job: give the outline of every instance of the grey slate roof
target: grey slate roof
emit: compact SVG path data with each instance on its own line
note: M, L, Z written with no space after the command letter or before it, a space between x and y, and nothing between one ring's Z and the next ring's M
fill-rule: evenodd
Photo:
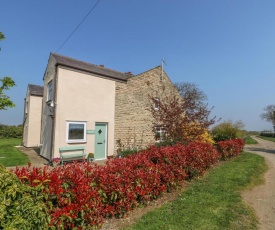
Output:
M114 79L118 80L127 81L128 77L129 79L133 75L120 72L114 70L99 66L89 63L78 60L68 57L53 53L50 54L55 58L56 62L56 65L59 65L83 71L100 75L105 77Z
M30 94L30 95L39 96L43 96L44 87L42 86L29 84L28 86Z

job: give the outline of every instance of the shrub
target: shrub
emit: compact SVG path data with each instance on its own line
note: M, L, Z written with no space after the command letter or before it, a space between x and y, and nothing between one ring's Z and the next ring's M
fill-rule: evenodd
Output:
M123 150L120 152L121 156L126 157L124 156L135 154L139 151L136 149L126 149L124 150Z
M215 144L215 142L213 136L206 130L205 129L204 133L199 136L198 135L197 141L211 144Z
M86 162L68 164L50 169L47 167L40 169L34 167L18 168L15 171L16 175L27 185L35 187L43 182L45 196L48 197L47 205L50 217L50 227L61 229L91 229L94 227L101 227L104 218L113 216L117 217L121 217L134 208L140 205L144 205L149 201L157 198L163 193L171 190L181 185L185 180L204 173L208 168L219 160L220 156L217 150L213 145L206 143L193 142L187 145L179 144L172 146L160 147L152 146L147 149L131 155L128 155L123 158L117 158L109 159L105 166L100 166ZM228 151L227 147L234 148L234 151L241 150L241 142L236 140L236 144L221 144L221 151Z
M49 226L52 228L56 227L58 229L67 229L80 228L90 229L94 226L99 226L103 221L104 213L102 200L99 192L92 182L93 178L91 174L93 170L97 170L98 167L92 166L92 164L86 162L76 163L71 164L67 164L64 166L58 166L51 169L47 167L41 169L34 167L16 168L15 173L25 183L30 186L35 187L37 186L37 181L48 181L47 188L43 190L50 202L46 203L48 207L50 218L50 222Z
M221 156L221 159L224 160L225 160L233 156L240 154L242 151L245 143L243 139L237 138L232 140L222 141L218 142L217 147L218 150Z
M269 137L275 137L275 133L273 132L262 132L261 131L260 136Z
M244 127L244 124L240 121L238 121L234 123L233 122L229 120L221 123L212 128L212 134L216 143L220 141L223 141L237 138L237 135L240 130Z
M213 145L206 143L193 142L188 145L186 151L187 155L186 156L187 163L186 165L188 174L190 179L195 176L203 174L205 171L207 169L212 165L216 163L219 159L220 158L217 150Z
M49 221L48 211L44 202L46 197L43 191L45 188L42 182L36 183L36 187L31 187L27 185L21 183L19 179L12 173L7 170L4 166L0 165L0 229L47 229Z
M21 124L20 126L11 126L0 124L0 138L21 138L22 136L22 128Z

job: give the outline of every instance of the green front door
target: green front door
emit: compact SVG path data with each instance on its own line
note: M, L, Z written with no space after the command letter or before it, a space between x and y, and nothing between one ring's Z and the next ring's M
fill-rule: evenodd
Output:
M106 158L107 134L107 124L105 123L96 123L95 128L95 160L107 159Z

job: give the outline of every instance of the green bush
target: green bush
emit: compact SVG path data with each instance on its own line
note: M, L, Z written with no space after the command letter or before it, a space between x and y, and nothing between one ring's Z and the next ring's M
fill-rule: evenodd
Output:
M233 139L237 138L238 135L242 129L243 129L244 125L241 121L233 122L229 120L227 121L225 121L213 127L211 134L213 135L214 139L214 140L217 144L220 141L224 141Z
M160 147L173 146L177 144L177 142L176 141L166 140L164 141L156 142L155 145L156 147ZM122 157L130 155L135 154L140 151L141 150L139 150L135 148L131 149L126 149L120 152L120 154Z
M39 229L48 229L48 226L50 219L45 203L45 196L43 192L44 187L43 184L36 187L31 187L27 185L22 184L19 180L16 175L9 171L2 165L0 165L0 229Z
M217 143L221 141L225 141L228 140L233 139L235 138L231 135L225 133L221 133L217 132L219 133L215 133L213 134L214 138L214 141Z
M126 149L122 151L120 152L122 153L120 153L122 157L129 155L135 154L139 151L136 149Z
M21 138L22 136L22 125L16 126L11 126L0 124L0 138Z

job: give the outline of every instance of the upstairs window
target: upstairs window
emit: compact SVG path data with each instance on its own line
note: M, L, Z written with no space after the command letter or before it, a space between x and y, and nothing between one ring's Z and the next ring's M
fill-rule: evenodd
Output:
M86 142L86 122L73 122L69 121L71 122L67 122L67 126L66 139L67 143L84 142Z
M157 97L155 97L154 100L154 110L159 110L160 104L160 99Z
M53 85L51 80L48 84L47 89L47 101L53 101Z

